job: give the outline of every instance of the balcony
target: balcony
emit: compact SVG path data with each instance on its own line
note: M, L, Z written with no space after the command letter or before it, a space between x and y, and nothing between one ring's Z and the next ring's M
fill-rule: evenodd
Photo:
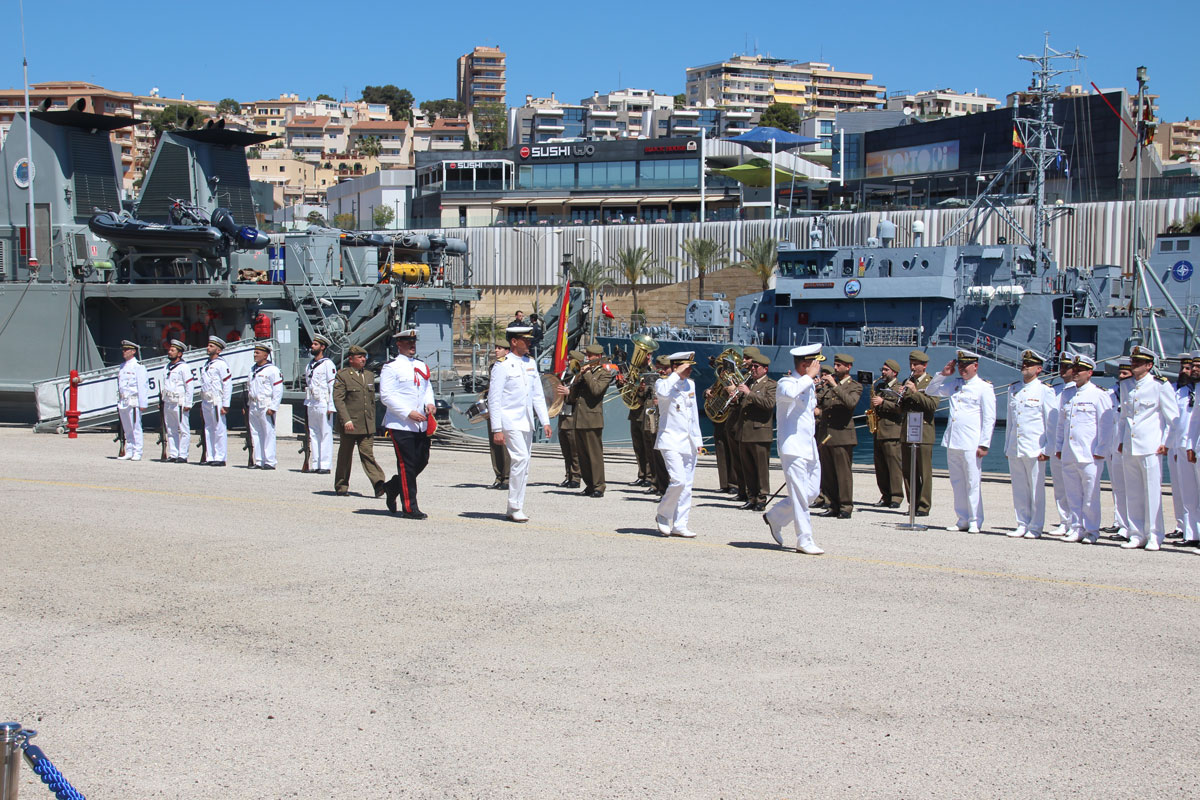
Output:
M552 131L561 132L565 130L565 127L557 121L547 121L539 120L535 126L538 130L545 131Z

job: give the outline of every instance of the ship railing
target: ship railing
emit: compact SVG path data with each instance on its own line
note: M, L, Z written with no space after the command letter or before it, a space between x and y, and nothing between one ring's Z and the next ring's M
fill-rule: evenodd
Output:
M919 347L920 328L911 326L883 327L871 327L861 328L861 346L914 347Z
M656 322L647 320L640 315L636 315L633 320L611 320L606 318L599 321L597 327L598 335L612 338L625 339L639 333L649 335L657 341L682 341L727 342L731 341L731 328L727 326L707 326L687 325L676 320L665 318Z
M1014 342L981 330L968 327L959 327L951 334L941 334L933 338L930 344L970 350L998 362L1018 368L1022 361L1021 355L1028 346Z

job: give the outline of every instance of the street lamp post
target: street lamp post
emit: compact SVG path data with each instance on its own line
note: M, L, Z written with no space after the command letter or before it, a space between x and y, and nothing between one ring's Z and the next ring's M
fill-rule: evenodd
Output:
M591 298L591 303L592 311L590 329L590 337L594 342L595 338L595 331L598 317L595 312L597 307L598 298ZM600 253L601 261L604 259L604 252L602 247L593 240L581 236L576 238L576 243L581 245L585 243Z

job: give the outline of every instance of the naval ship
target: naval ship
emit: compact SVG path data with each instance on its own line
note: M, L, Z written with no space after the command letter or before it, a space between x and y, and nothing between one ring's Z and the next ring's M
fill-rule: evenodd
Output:
M163 132L139 193L131 204L121 200L121 177L110 132L137 123L132 117L91 112L80 102L67 109L38 108L17 116L0 153L5 178L0 196L0 403L9 418L26 420L36 411L40 430L61 428L65 411L68 373L79 373L81 425L104 425L115 420L113 380L123 338L136 341L153 380L171 338L185 341L198 359L210 334L226 339L236 389L245 384L253 342L269 339L286 384L285 401L301 400L308 343L319 333L331 340L330 356L338 361L352 344L367 348L372 361L387 360L392 331L410 327L419 330L419 354L437 371L434 385L444 394L461 387L454 369L454 313L480 297L470 285L469 253L463 240L409 233L368 234L312 227L308 231L266 235L258 231L245 150L275 137L227 129L220 121Z

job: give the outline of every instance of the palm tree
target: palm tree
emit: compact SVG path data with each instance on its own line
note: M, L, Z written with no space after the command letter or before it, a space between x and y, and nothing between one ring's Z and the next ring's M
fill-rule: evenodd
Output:
M753 242L738 250L743 259L734 265L749 270L759 278L763 292L768 289L770 279L774 273L777 262L777 240L773 238L768 238Z
M379 138L374 136L369 136L358 139L353 148L360 156L368 158L380 156L381 150L381 142Z
M643 279L665 278L668 274L666 270L658 266L651 251L644 247L634 247L630 246L621 249L615 253L613 267L617 275L630 285L633 304L631 318L632 322L640 310L637 297L637 283Z
M705 276L708 271L722 268L730 264L725 245L712 240L701 238L693 238L685 241L681 246L686 258L672 257L673 261L684 263L689 261L694 264L699 278L698 293L701 298L704 294L704 282Z
M473 319L468 332L468 339L474 344L486 347L496 340L503 338L505 329L503 325L497 323L494 317L486 316Z
M584 259L570 267L570 278L572 282L581 285L587 289L590 297L594 297L601 289L615 285L611 272L611 268L600 261L595 259Z

